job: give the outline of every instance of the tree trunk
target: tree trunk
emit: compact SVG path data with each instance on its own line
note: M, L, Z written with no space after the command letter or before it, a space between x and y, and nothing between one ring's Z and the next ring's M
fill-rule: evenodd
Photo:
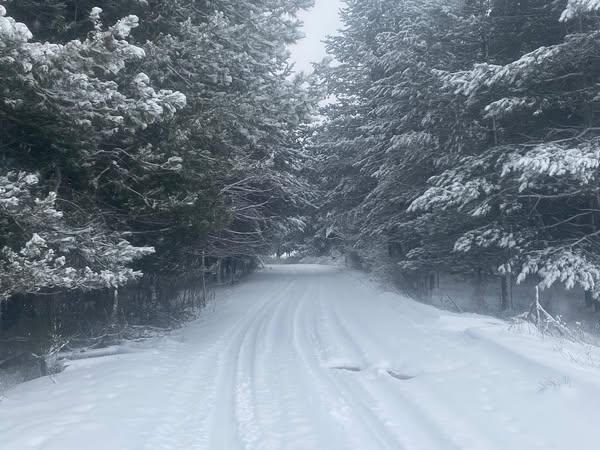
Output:
M509 276L506 274L501 276L500 280L501 284L501 310L504 311L508 310L510 308L509 287Z
M588 290L589 291L585 291L584 295L585 301L585 306L588 307L592 307L596 302L594 302L594 300L592 296L592 292Z
M225 263L225 262L223 258L219 258L218 267L218 284L222 284L224 281L224 273L225 267L224 269Z
M216 282L217 284L221 284L222 282L222 259L220 258L217 259L216 270Z
M118 320L119 298L118 290L116 287L113 292L113 300L111 318L111 325L115 325L116 324Z
M207 302L206 278L206 267L205 254L203 250L202 257L202 286L203 290L202 307L206 306Z
M235 258L231 258L231 264L230 262L231 270L230 279L230 283L232 286L235 282L236 268L237 265L236 260Z
M483 272L480 268L477 272L476 284L475 285L474 299L478 310L481 311L485 309L485 300L484 296L485 292L485 280L483 274Z
M508 271L506 275L507 279L508 291L508 295L509 309L514 309L513 290L512 273Z

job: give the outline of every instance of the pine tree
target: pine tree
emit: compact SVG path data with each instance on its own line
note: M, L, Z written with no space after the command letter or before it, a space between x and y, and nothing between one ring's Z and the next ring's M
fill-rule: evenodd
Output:
M541 277L541 286L548 287L558 280L570 288L576 284L596 293L598 254L592 241L596 231L596 142L594 113L596 97L593 86L599 76L595 54L598 43L596 20L577 5L570 4L564 12L554 9L554 21L561 19L568 34L561 38L555 34L540 34L527 45L537 46L541 35L548 39L544 44L504 65L480 64L472 70L447 75L446 80L451 89L463 96L466 107L480 112L480 121L489 123L489 144L475 154L462 156L453 169L432 180L434 186L413 204L412 208L430 211L459 211L482 218L483 223L477 227L465 227L463 234L456 242L455 250L465 253L484 248L496 253L496 259L503 262L499 269L508 273L516 270L519 281L531 276Z
M426 189L426 180L446 166L451 159L451 153L473 144L480 131L469 124L463 129L460 118L462 111L456 109L451 96L439 96L443 83L438 72L465 67L484 46L472 37L473 32L459 13L462 6L458 3L449 5L438 2L357 2L349 2L344 15L346 26L341 35L331 40L330 50L337 63L324 76L338 103L330 107L319 140L320 151L333 165L325 165L328 176L342 181L328 189L334 217L346 227L345 234L353 247L360 249L363 257L372 259L374 266L381 266L380 260L386 259L390 266L426 270L444 264L444 256L440 255L440 241L435 243L437 255L432 255L433 247L426 249L431 221L423 220L407 210L409 204Z
M0 118L6 141L3 147L5 164L20 170L9 170L1 176L2 208L2 279L0 294L4 299L16 293L30 293L49 288L89 289L103 287L116 287L138 277L140 273L126 267L134 260L153 252L151 247L136 247L129 244L120 233L111 231L99 218L86 216L79 208L56 209L56 204L64 170L73 168L70 164L83 161L89 175L102 152L100 146L103 140L133 133L136 127L142 127L169 116L185 104L185 98L181 93L154 90L147 85L145 76L140 74L131 79L131 96L125 95L110 78L123 69L128 62L143 57L143 50L128 43L126 39L138 22L135 16L126 17L106 30L100 23L95 10L91 15L96 27L88 39L58 44L31 42L33 36L25 25L6 16L6 9L0 7L0 48L4 56L0 62L0 78L3 84ZM47 187L39 185L40 178L50 172L55 187L48 193Z
M3 148L5 173L35 173L40 196L52 191L67 226L92 229L129 241L135 248L157 250L134 268L165 273L198 271L202 252L211 256L254 255L267 249L270 238L301 224L294 218L308 206L311 193L301 175L303 156L297 128L311 118L316 100L306 80L290 77L287 46L300 37L295 12L312 4L307 0L261 4L225 0L213 2L147 0L86 2L29 0L8 3L19 19L28 21L47 44L32 40L28 27L7 17L0 45L7 56L0 63L3 94L0 115L6 144ZM12 242L15 252L27 240Z

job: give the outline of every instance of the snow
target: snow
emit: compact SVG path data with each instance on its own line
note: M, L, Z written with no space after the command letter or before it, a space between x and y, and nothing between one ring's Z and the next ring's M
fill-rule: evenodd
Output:
M113 26L109 29L118 37L124 39L128 37L133 29L139 27L139 18L134 15L130 15L122 19L121 19Z
M103 11L103 9L99 7L93 7L91 10L89 17L93 22L96 22L100 20L100 16Z
M64 373L23 384L7 392L0 404L0 448L5 449L298 449L422 449L441 450L598 449L600 430L594 422L600 397L600 350L541 336L521 330L509 329L508 323L485 316L448 313L379 289L358 273L321 265L273 265L218 296L218 302L206 309L202 319L175 333L133 353L73 361Z
M567 6L561 15L560 20L562 22L566 22L574 19L580 17L584 17L589 14L598 11L600 8L600 2L597 0L568 0Z
M503 165L502 176L505 177L514 172L521 174L519 180L521 187L518 191L522 192L531 187L537 187L543 184L542 180L546 177L557 179L561 177L567 178L573 185L584 186L596 181L598 168L600 164L600 151L598 147L599 143L596 139L580 144L574 148L564 145L549 143L538 145L524 155L516 154L510 155L508 161Z

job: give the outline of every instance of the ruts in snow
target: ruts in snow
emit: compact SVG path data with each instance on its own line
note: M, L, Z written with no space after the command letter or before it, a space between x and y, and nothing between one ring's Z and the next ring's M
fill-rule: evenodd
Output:
M330 266L270 266L237 286L219 294L215 309L207 308L201 320L137 353L76 361L53 382L49 378L37 379L9 391L0 403L0 449L198 449L221 450L252 449L407 449L439 450L598 449L600 430L596 423L600 398L600 371L592 365L576 364L557 350L557 341L509 331L506 323L488 317L447 313L394 294L380 292L359 274ZM590 350L572 346L570 353Z

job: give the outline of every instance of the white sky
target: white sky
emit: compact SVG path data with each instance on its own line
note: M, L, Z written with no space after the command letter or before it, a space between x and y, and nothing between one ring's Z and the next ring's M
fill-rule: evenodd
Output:
M304 12L299 16L304 23L303 33L307 36L291 49L291 59L295 64L296 72L304 71L308 73L312 71L311 63L320 61L326 54L323 42L326 36L336 34L337 29L341 28L341 23L338 14L341 4L341 0L315 0L315 7L306 12Z

